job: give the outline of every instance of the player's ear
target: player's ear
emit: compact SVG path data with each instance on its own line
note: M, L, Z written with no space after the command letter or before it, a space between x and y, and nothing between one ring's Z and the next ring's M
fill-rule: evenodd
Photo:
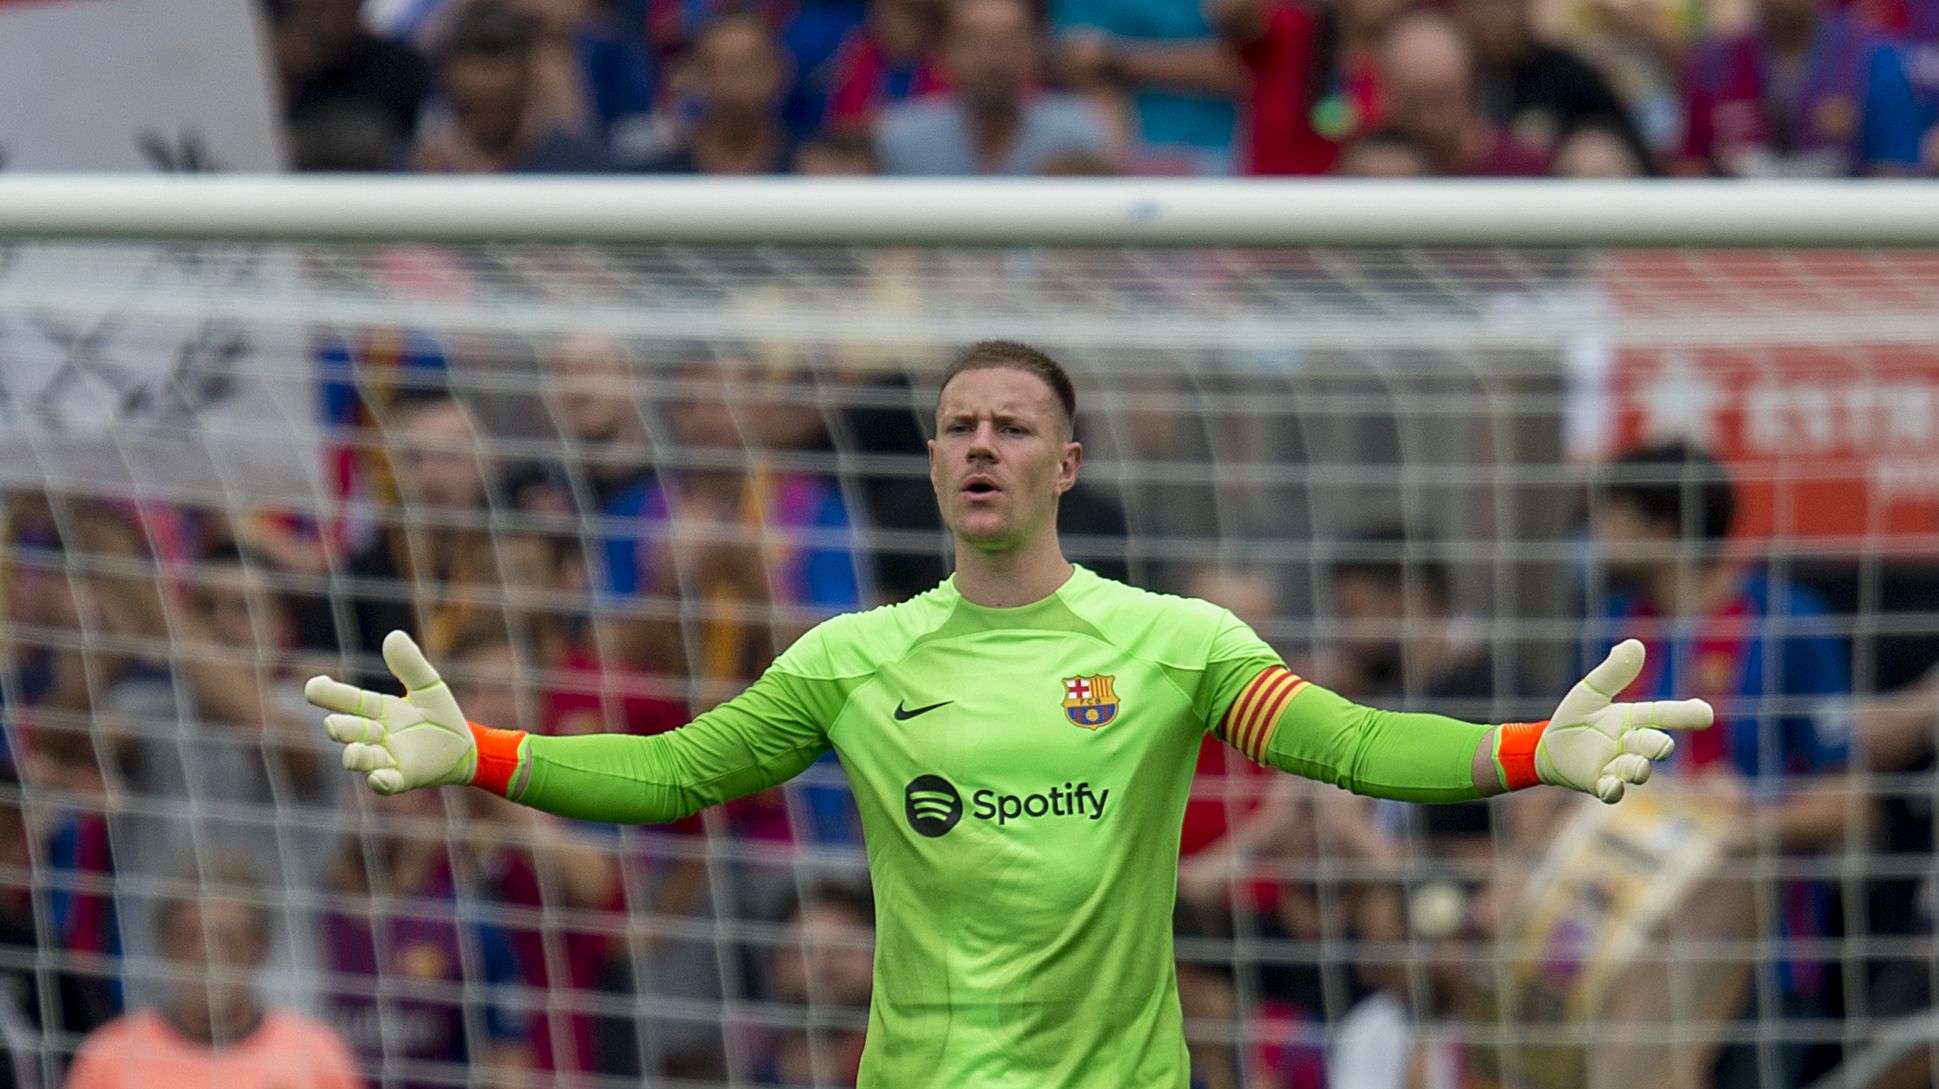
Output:
M1074 486L1083 457L1083 449L1082 444L1073 440L1065 443L1062 459L1060 463L1057 485L1057 494L1061 495L1067 492Z

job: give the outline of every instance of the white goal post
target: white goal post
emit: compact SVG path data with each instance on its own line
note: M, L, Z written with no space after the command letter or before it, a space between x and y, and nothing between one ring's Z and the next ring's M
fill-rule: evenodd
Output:
M1067 180L585 179L372 177L0 175L0 237L499 242L830 244L1325 246L1732 246L1899 247L1939 244L1939 191L1922 181L1660 181L1636 182L1071 179Z

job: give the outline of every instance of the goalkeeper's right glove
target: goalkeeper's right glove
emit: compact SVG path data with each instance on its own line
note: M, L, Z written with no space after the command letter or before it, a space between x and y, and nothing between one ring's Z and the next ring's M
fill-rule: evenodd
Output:
M1654 763L1668 759L1676 747L1670 732L1709 728L1715 716L1709 704L1699 699L1670 700L1635 703L1614 700L1639 677L1646 657L1643 643L1629 638L1613 648L1607 658L1571 689L1546 723L1509 725L1498 732L1496 760L1510 789L1536 782L1569 787L1613 804L1623 797L1627 787L1647 782Z
M332 739L345 745L342 761L347 770L367 773L368 786L379 795L392 795L417 788L459 784L488 786L503 797L510 770L504 759L507 754L515 766L519 733L492 730L467 722L453 694L408 634L395 630L387 635L381 648L386 665L407 690L403 698L363 689L320 675L309 679L304 691L307 701L328 712L324 727ZM481 739L487 755L481 762Z

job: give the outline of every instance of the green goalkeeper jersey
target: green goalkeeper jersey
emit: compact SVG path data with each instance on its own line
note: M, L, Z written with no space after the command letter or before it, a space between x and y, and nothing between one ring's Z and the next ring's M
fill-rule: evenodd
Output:
M1027 606L991 609L964 600L951 581L905 603L830 619L801 638L747 691L678 730L654 737L525 738L510 797L567 816L633 822L666 821L787 780L833 747L850 781L862 818L877 909L874 995L859 1082L866 1089L1185 1089L1189 1075L1175 980L1171 930L1182 819L1202 737L1209 729L1256 760L1364 792L1431 802L1474 798L1470 762L1487 727L1361 708L1287 673L1278 655L1229 612L1204 602L1136 590L1079 568L1055 594Z

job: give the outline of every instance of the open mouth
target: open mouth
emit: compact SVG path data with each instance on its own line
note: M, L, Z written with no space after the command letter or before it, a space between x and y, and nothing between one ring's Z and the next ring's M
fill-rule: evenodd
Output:
M989 497L998 494L1002 491L991 478L979 475L969 478L961 490L967 495L978 498Z

